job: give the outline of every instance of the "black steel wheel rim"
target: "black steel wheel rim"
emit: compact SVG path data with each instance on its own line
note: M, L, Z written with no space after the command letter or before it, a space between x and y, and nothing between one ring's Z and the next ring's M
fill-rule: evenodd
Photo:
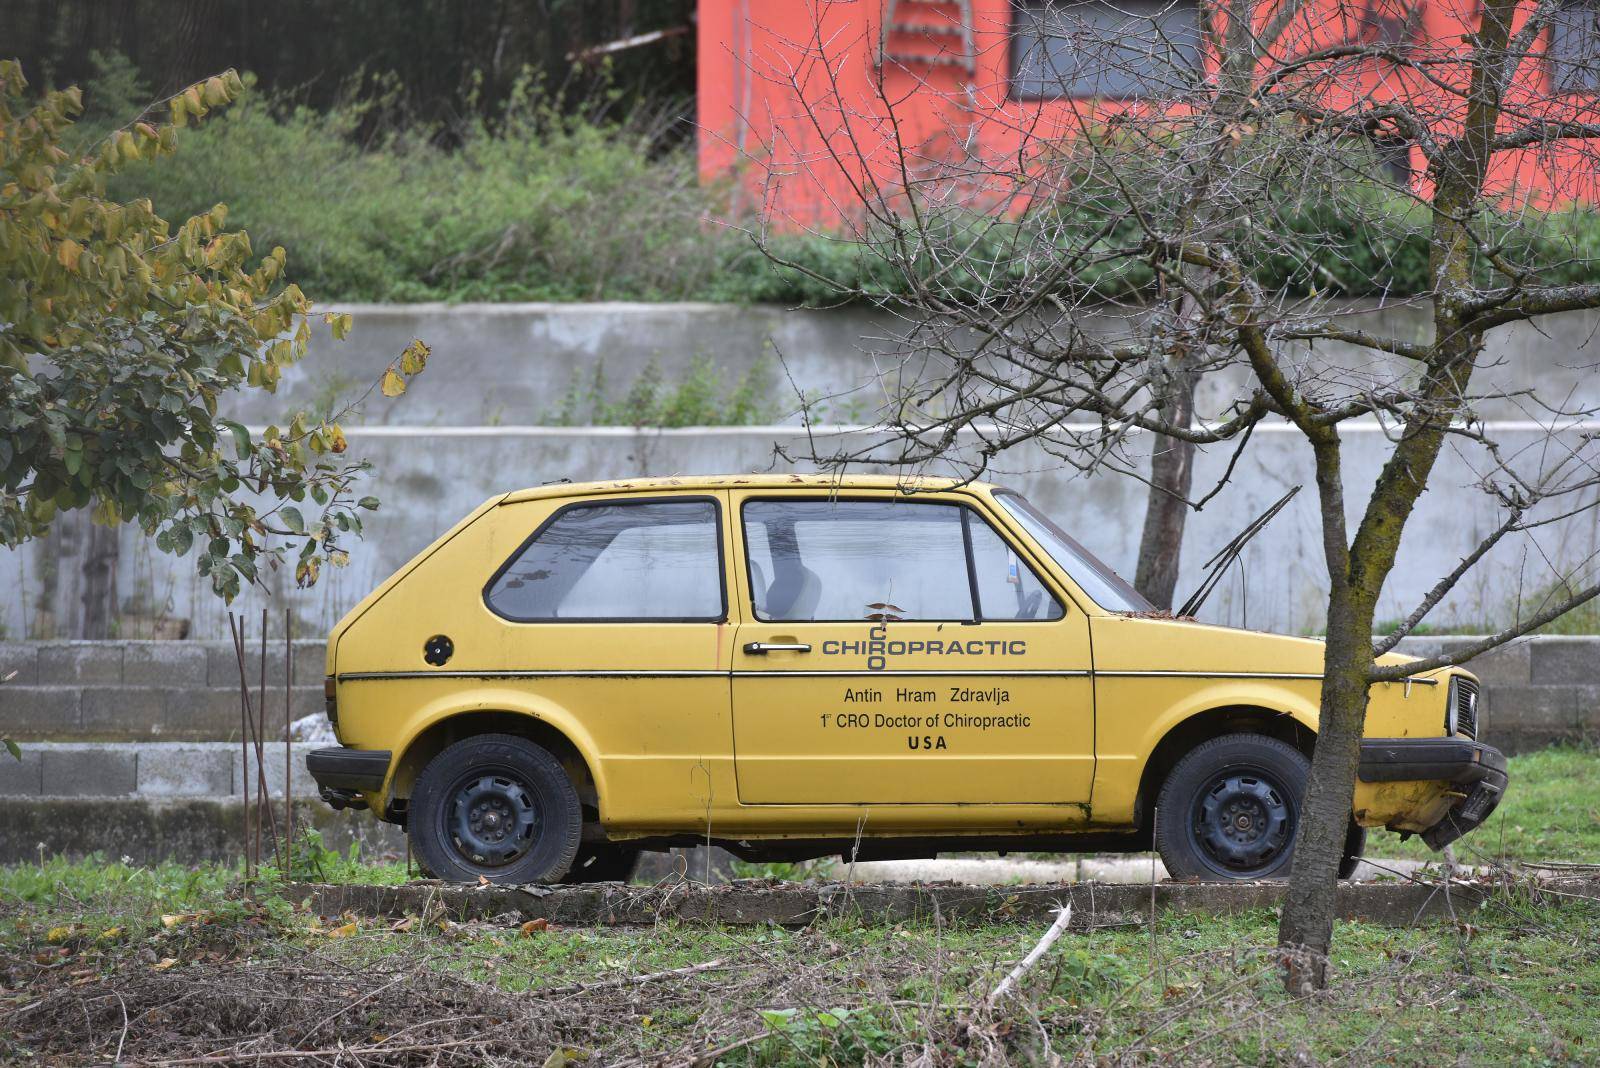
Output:
M1257 768L1236 768L1217 772L1196 795L1189 827L1191 839L1201 857L1218 872L1235 878L1262 874L1274 867L1293 843L1296 827L1296 806L1293 796L1272 776Z
M458 778L449 791L442 815L445 833L462 860L481 868L501 868L520 860L533 846L539 822L538 804L532 788L515 772L502 768L480 768Z

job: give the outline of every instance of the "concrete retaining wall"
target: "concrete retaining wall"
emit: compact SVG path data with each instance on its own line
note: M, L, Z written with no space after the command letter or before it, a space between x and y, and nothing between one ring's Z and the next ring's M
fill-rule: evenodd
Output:
M16 679L0 688L0 730L18 740L179 741L237 741L241 731L238 665L230 642L144 641L52 642L0 641L0 676L17 670ZM296 685L292 691L291 716L296 719L323 711L324 641L303 639L295 644ZM282 639L269 643L267 658L268 699L266 708L270 734L281 741L284 724L284 647ZM245 659L253 700L260 678L260 653L254 646Z
M190 753L211 752L205 745L127 745L122 743L233 742L200 761L210 782L222 783L221 759L235 749L240 730L236 662L227 643L201 642L120 641L116 642L0 642L0 674L17 668L18 679L0 687L0 730L23 741L102 742L108 752L117 752L116 770L91 781L107 783L139 782L134 753L149 752L164 767ZM1600 637L1538 637L1508 645L1480 657L1470 665L1485 683L1482 705L1483 737L1511 753L1551 744L1600 738ZM297 678L305 683L294 689L294 717L322 713L322 642L296 642ZM268 646L269 735L281 744L283 725L283 646ZM1465 637L1408 639L1400 650L1424 656L1475 640ZM226 789L189 789L194 795L237 791L236 767ZM246 661L252 688L259 678L259 659L252 653ZM0 759L0 795L13 768ZM30 759L44 760L48 749L30 745Z
M785 469L773 449L794 455L859 447L863 435L847 430L819 431L813 436L784 427L681 430L373 427L349 432L352 453L374 462L384 506L367 521L367 540L353 544L349 567L327 567L314 589L296 590L287 569L267 573L266 587L247 590L231 608L255 621L267 607L276 633L285 607L294 609L298 635L325 634L360 598L483 500L504 490L565 478L584 479ZM1292 633L1320 627L1325 605L1325 567L1315 493L1307 488L1252 543L1200 614L1209 621ZM1483 457L1464 445L1440 457L1430 491L1421 499L1379 607L1379 618L1401 618L1503 518L1494 503L1475 487ZM1144 486L1130 477L1083 477L1035 446L1011 450L989 476L1028 495L1073 535L1127 576L1133 573L1145 502ZM1293 485L1315 487L1311 453L1295 433L1278 426L1259 428L1224 492L1190 520L1178 592L1184 596L1199 585L1206 560ZM1552 566L1574 567L1600 553L1600 531L1591 515L1558 527L1540 529L1538 546L1510 537L1484 559L1436 610L1431 621L1480 624L1507 618L1516 598L1549 586ZM69 523L52 539L0 556L0 632L10 637L57 637L82 600L78 584L85 540ZM188 621L190 638L226 639L228 610L194 569L194 560L163 555L135 528L123 528L118 578L123 605ZM1380 427L1347 427L1345 480L1351 512L1360 508L1391 447ZM1501 434L1508 455L1541 456L1539 431L1512 429ZM1222 478L1230 454L1212 450L1196 458L1196 485ZM1574 429L1550 448L1578 447L1584 431ZM485 580L501 561L484 561ZM1133 441L1134 452L1148 444L1148 437Z
M159 801L176 798L239 798L247 780L252 798L258 795L259 771L264 770L268 797L282 800L286 771L282 740L265 745L260 770L252 750L247 756L238 743L222 742L194 743L144 742L138 743L30 742L24 748L20 759L0 759L0 797L67 798L92 797ZM293 744L288 772L294 797L317 798L317 791L305 767L305 755L314 745Z
M776 426L665 430L547 426L574 376L586 382L602 361L613 388L623 390L651 359L670 381L700 355L716 360L732 382L762 359L774 366L774 404L791 406L795 390L834 398L823 415L838 422L869 419L890 395L903 363L890 355L908 326L890 313L851 308L827 312L703 305L420 305L355 308L356 332L342 345L320 337L311 356L287 375L278 393L240 395L228 414L261 425L365 384L415 335L431 341L435 354L428 373L394 403L374 402L347 426L352 455L373 461L376 473L365 488L383 500L346 569L327 568L314 590L295 591L279 571L233 606L251 619L267 606L278 628L284 608L294 609L303 634L325 633L358 599L472 507L498 492L554 480L789 469L776 450L795 456L859 449L863 433L822 428L811 438L778 413ZM1253 544L1202 614L1213 621L1293 632L1321 625L1325 571L1313 492L1304 492ZM1483 453L1464 440L1447 449L1414 516L1380 616L1401 618L1500 518L1478 485L1487 464ZM1126 574L1133 570L1144 510L1145 488L1134 479L1107 474L1089 479L1037 447L1020 447L998 457L989 474L1027 493L1089 547ZM88 517L63 516L51 537L0 557L0 635L12 638L71 637L79 632ZM1536 388L1572 409L1600 402L1591 344L1600 314L1573 314L1494 333L1476 389ZM1518 595L1550 586L1554 568L1576 566L1600 551L1600 530L1589 515L1564 527L1541 529L1538 542L1508 538L1435 610L1434 621L1477 625L1506 619ZM1269 424L1259 429L1225 490L1189 521L1180 594L1200 583L1200 564L1292 484L1312 485L1311 455L1297 433ZM125 636L149 636L138 628L154 619L196 638L226 638L226 611L188 560L159 554L137 529L123 528L117 579ZM1529 421L1549 414L1500 401L1479 411L1527 474L1584 437L1581 429L1565 434L1553 449L1538 448L1543 435ZM1380 426L1349 426L1345 478L1350 512L1359 510L1391 444ZM1421 338L1428 325L1413 309L1354 313L1352 321ZM1196 486L1210 485L1227 470L1229 450L1213 448L1197 459ZM1206 381L1202 409L1213 410L1241 384L1220 375ZM1149 439L1135 436L1126 460L1142 471ZM1359 373L1388 373L1364 361Z
M140 861L168 858L190 861L237 858L243 783L257 793L256 763L241 753L236 660L226 642L0 642L0 675L17 669L17 680L0 687L0 733L24 742L21 762L0 754L0 863L30 860L42 845L48 853L128 855ZM1471 664L1485 684L1482 707L1483 738L1514 754L1554 743L1600 739L1600 638L1536 638L1488 653ZM305 826L315 825L338 847L357 839L366 851L404 855L399 832L364 813L334 813L318 801L303 762L310 745L296 743L291 754L292 786ZM283 648L268 646L269 738L264 761L269 797L282 798L285 770L282 743ZM296 642L297 677L312 683L294 689L294 716L321 713L321 642ZM1472 638L1421 638L1403 643L1402 650L1424 656ZM253 685L259 678L259 659L251 654L246 667Z

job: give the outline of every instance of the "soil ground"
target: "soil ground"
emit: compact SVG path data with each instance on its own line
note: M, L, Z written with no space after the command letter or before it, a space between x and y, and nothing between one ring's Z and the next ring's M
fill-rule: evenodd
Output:
M278 893L271 874L247 889L232 866L146 868L104 859L0 867L0 1064L527 1065L696 1063L733 1065L954 1064L1600 1064L1600 903L1528 893L1519 863L1595 876L1600 866L1600 758L1588 751L1555 751L1517 760L1504 813L1463 843L1460 860L1494 868L1500 889L1480 908L1406 928L1345 921L1336 927L1332 988L1309 999L1288 998L1279 979L1273 909L1215 918L1175 912L1127 916L1063 936L1003 999L989 999L998 981L1039 942L1042 924L928 922L875 925L838 917L797 929L659 923L637 928L563 927L510 915L461 924L436 916L322 916ZM330 881L402 882L404 865L369 865L325 853L299 859Z

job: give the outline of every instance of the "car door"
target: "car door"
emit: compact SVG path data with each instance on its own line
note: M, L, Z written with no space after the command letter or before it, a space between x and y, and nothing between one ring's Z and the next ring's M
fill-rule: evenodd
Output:
M527 513L506 515L500 525L507 536L523 539L491 579L484 592L485 608L505 622L491 660L507 669L482 675L537 697L540 703L571 716L591 741L606 791L601 800L607 821L627 825L679 824L704 818L707 797L721 778L731 789L730 656L721 495L681 494L655 497L600 496L560 503L553 511L545 500L510 506Z
M1041 580L1030 562L966 497L886 494L838 497L789 493L780 496L735 492L732 513L739 517L744 611L733 654L735 765L740 801L749 804L1087 804L1093 776L1093 701L1087 621Z

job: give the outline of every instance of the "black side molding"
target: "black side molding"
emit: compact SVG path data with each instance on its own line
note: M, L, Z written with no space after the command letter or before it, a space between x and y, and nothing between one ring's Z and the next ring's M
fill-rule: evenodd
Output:
M306 755L307 770L320 787L331 790L345 790L359 792L378 790L382 785L391 760L391 750L359 750L342 747L315 749Z

